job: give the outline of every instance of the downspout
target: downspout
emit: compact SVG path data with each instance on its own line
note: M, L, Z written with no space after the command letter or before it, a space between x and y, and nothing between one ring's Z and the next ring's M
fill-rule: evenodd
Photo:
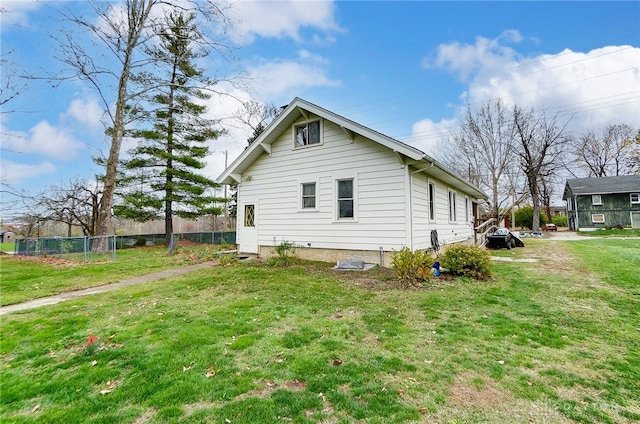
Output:
M579 225L578 206L578 196L576 195L574 195L574 199L575 219L575 226L574 230L577 231L579 231Z

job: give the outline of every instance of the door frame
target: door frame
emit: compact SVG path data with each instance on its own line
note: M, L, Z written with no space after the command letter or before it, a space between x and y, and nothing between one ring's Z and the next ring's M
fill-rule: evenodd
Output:
M258 227L259 219L258 212L259 208L258 201L247 201L241 203L241 219L238 223L241 230L238 248L239 252L246 253L258 254ZM247 220L247 213L251 206L253 206L253 219L252 226L246 224L250 224Z

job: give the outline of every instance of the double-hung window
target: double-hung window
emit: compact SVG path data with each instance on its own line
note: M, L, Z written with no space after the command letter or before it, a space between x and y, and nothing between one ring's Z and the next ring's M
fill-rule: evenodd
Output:
M316 182L312 182L308 183L301 183L301 208L307 210L315 210L317 202L316 199Z
M449 191L448 195L449 211L449 221L452 222L456 222L457 213L456 212L456 193L452 191Z
M592 205L602 205L602 196L600 195L592 195Z
M640 204L640 193L630 193L630 203L633 204Z
M343 179L337 181L337 192L338 194L337 199L338 219L354 219L354 179Z
M315 121L308 122L299 125L295 125L294 129L295 147L302 147L311 145L320 144L321 140L320 132L320 119Z
M428 198L429 216L429 220L431 221L435 221L435 185L433 182L429 182L428 185Z

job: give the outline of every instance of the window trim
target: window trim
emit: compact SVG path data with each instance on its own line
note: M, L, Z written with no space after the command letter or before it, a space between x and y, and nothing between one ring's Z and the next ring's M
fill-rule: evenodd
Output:
M633 204L640 204L640 192L636 193L630 193L630 203ZM634 201L633 197L635 196L636 200Z
M292 130L293 150L309 148L322 145L324 137L323 136L323 123L321 118L315 118L302 121L296 122L292 125ZM301 127L306 126L317 121L319 124L319 129L318 133L319 141L316 143L309 143L298 146L296 138L297 133L297 129Z
M244 205L243 214L244 214L243 219L243 227L246 228L254 228L256 227L255 222L255 204L253 203L251 204L246 204ZM252 211L249 215L248 211L250 210Z
M599 213L601 214L591 214L592 223L597 224L605 224L605 214ZM597 216L601 216L602 218L602 220L596 220L595 217Z
M457 223L457 192L449 187L448 192L448 215L450 223Z
M298 183L298 212L315 212L319 211L319 184L318 180L300 180ZM304 185L308 184L314 184L315 186L314 199L315 197L315 205L313 208L309 207L305 208L304 205Z
M428 179L427 184L427 196L428 218L429 222L436 222L436 183Z
M469 220L470 214L470 210L469 205L470 207L470 201L469 196L466 196L465 194L465 223L470 223L470 218Z
M594 194L590 197L592 197L592 205L595 206L601 206L602 204L602 195L598 194ZM598 199L597 203L596 200L596 199Z
M334 210L333 217L333 223L351 223L358 222L358 207L359 203L358 198L359 193L358 190L358 179L357 175L346 173L341 173L334 176L332 201ZM352 180L352 185L353 217L349 218L341 218L340 215L339 201L338 197L339 193L339 181L344 181L346 180Z

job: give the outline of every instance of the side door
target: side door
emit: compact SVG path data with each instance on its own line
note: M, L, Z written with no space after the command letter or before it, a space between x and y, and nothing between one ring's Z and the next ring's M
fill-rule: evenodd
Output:
M258 211L257 202L251 202L242 204L241 212L242 214L242 219L241 224L242 224L240 240L239 241L239 251L243 253L249 253L258 254Z

